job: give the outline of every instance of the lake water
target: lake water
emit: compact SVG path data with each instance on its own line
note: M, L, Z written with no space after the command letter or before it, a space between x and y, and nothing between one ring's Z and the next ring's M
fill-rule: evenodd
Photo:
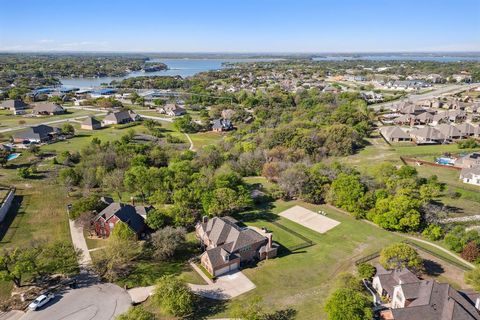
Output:
M313 58L314 61L332 61L355 60L384 61L400 60L415 61L423 61L446 62L471 61L480 61L480 55L457 56L451 55L411 55L407 54L403 55L402 54L382 55L365 55L345 56L337 55L317 57Z
M123 77L112 77L90 78L60 78L60 80L65 87L77 87L81 88L96 87L104 83L109 83L114 80L121 80L127 78L142 76L174 76L189 77L201 72L215 70L219 70L223 68L223 63L271 61L280 59L153 59L148 62L154 63L159 62L165 63L169 69L155 72L147 72L149 73L138 71L132 72Z

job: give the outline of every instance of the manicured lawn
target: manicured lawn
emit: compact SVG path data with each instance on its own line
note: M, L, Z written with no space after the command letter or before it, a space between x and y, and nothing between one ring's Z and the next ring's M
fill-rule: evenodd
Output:
M324 319L323 306L336 277L341 272L354 270L354 262L361 257L370 254L395 241L401 241L401 237L380 229L324 206L316 206L294 201L289 202L277 201L270 210L255 214L242 214L238 216L246 225L265 226L273 231L273 240L287 247L297 242L293 239L285 235L283 230L274 229L270 223L272 219L314 241L315 245L266 261L260 262L257 266L244 269L243 272L256 284L257 288L251 292L234 299L244 300L254 295L262 296L265 308L275 310L292 308L298 311L296 319ZM313 210L321 209L327 212L329 217L342 223L325 234L320 234L285 219L281 219L276 214L292 206L298 204ZM228 309L232 306L231 302L226 305L228 310L216 315L225 317L229 314Z
M420 157L426 160L432 161L434 156L439 156L445 153L456 153L454 154L463 153L468 153L480 150L479 148L473 149L459 149L456 143L451 144L441 145L425 145L403 144L398 144L393 146L399 156L412 157Z
M217 143L223 139L223 134L214 132L198 132L200 133L189 134L191 139L192 139L195 150L199 150L205 146L208 145Z

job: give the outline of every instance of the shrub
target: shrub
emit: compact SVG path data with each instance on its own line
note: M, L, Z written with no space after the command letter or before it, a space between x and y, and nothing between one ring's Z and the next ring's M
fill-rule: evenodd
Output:
M357 271L360 278L365 279L372 279L376 272L376 268L370 264L366 263L362 263L357 266Z

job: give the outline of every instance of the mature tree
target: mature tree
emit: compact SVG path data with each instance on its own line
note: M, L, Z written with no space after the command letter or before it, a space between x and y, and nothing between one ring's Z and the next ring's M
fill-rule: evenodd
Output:
M372 265L368 263L362 263L357 266L357 271L360 278L365 279L370 279L374 276L376 272L376 268Z
M477 260L480 254L478 246L474 241L470 241L464 248L461 254L461 257L466 260L470 262L473 262Z
M368 217L374 222L385 229L401 231L416 231L420 227L421 219L421 215L419 211L420 204L418 200L412 198L406 195L398 195L392 196L377 201L375 206L369 214Z
M432 224L431 223L428 227L423 230L422 234L430 240L432 241L436 241L442 239L444 236L444 232L441 226Z
M67 122L66 122L62 125L61 132L62 134L67 135L73 135L75 133L75 129L74 129L73 125Z
M65 241L57 241L46 245L41 248L41 252L38 257L38 261L36 263L38 269L42 271L42 273L46 273L50 274L59 273L66 275L71 275L78 272L78 257L82 254L81 250L74 249L70 243Z
M153 304L158 307L164 312L177 317L186 316L192 313L194 309L194 303L195 299L193 294L185 282L171 275L167 275L160 278L156 286L154 295L152 297Z
M69 211L69 215L70 219L75 220L85 213L90 213L94 211L98 212L104 209L106 205L100 201L100 196L93 194L86 197L83 197L73 202L71 207Z
M15 248L13 249L4 250L0 255L0 280L7 281L12 281L16 287L20 287L22 284L22 280L25 275L31 274L37 272L36 266L36 262L38 251L34 248Z
M334 181L332 182L329 195L329 199L333 204L353 213L357 216L361 216L362 214L361 210L358 204L360 200L365 194L365 186L361 182L358 176L340 173Z
M81 178L79 174L72 168L66 168L61 170L60 169L59 176L60 181L64 184L67 189L67 193L68 192L75 186L79 185Z
M342 320L346 319L351 320L369 320L373 318L372 304L369 297L356 290L348 288L340 288L333 292L328 298L325 306L325 310L330 320Z
M136 239L135 233L123 222L118 222L114 228L107 241L105 250L102 250L99 258L94 260L94 267L99 274L110 281L114 281L123 275L129 274L133 261L139 257L142 251L142 245Z
M157 230L165 226L167 222L169 217L168 213L165 212L159 209L153 209L148 212L147 218L145 220L146 225L152 229Z
M146 310L141 306L137 306L135 307L130 307L127 312L124 313L117 317L116 320L155 320L155 315L152 313Z
M182 227L176 228L169 226L159 230L152 234L151 242L153 249L153 255L155 259L161 260L165 260L171 258L175 253L179 249L185 244L186 240L186 230Z
M7 164L8 158L11 152L5 149L0 149L0 166L3 167Z
M106 175L104 176L102 181L104 186L111 192L116 192L119 199L121 200L121 194L123 190L124 192L124 170L120 169L114 169Z
M303 193L304 186L308 180L308 177L306 172L306 168L302 165L296 165L287 169L281 173L279 178L278 183L280 187L284 192L285 196L289 199L300 197Z
M387 269L391 269L408 268L413 270L411 271L416 271L422 269L422 260L419 255L417 251L407 244L403 243L396 243L382 249L380 256L380 262L383 267Z

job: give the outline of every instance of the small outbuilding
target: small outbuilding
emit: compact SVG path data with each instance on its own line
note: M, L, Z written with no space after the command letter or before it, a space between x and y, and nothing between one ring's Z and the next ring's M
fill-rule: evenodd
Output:
M81 129L88 130L97 130L101 128L102 126L101 122L93 117L87 117L81 124Z

